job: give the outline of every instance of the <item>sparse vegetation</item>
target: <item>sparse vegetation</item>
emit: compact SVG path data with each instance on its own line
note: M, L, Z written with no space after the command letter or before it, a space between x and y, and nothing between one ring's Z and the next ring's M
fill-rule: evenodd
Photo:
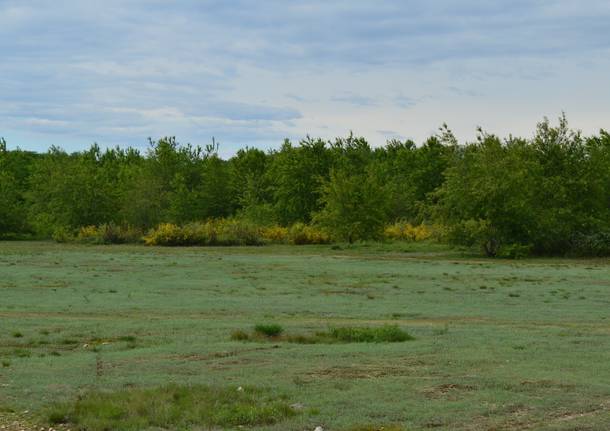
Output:
M287 401L272 395L266 391L254 388L221 388L205 386L186 386L171 385L150 389L130 389L114 392L96 392L87 394L72 402L53 406L48 413L48 420L52 425L62 424L92 431L120 430L133 431L152 428L175 429L185 429L195 427L237 427L275 424L296 414Z

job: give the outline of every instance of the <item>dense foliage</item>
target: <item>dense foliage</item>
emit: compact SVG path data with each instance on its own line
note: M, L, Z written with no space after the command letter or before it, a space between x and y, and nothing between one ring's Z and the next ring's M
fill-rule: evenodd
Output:
M148 232L149 242L175 241L174 235L200 238L195 243L258 243L264 227L268 237L278 236L278 242L300 243L299 236L320 235L341 241L381 238L428 238L430 233L405 232L400 225L435 225L436 237L459 244L479 247L488 254L514 257L531 253L607 255L610 248L610 133L603 131L587 138L569 128L564 116L555 127L545 119L530 139L511 137L504 139L479 131L476 142L460 145L446 126L419 146L411 141L391 141L383 148L373 148L362 138L350 136L329 142L308 138L296 145L287 141L277 150L266 152L252 148L242 149L227 161L219 157L216 142L204 148L178 144L173 137L152 141L145 154L133 148L102 150L95 144L89 150L70 154L54 146L45 155L21 150L8 150L5 141L0 139L0 236L7 238L19 237L92 238L90 242L127 242ZM246 232L245 239L231 236L237 231Z

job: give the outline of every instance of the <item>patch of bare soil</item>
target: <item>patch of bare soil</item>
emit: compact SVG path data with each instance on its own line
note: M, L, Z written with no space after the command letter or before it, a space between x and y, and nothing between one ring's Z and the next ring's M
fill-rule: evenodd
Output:
M426 397L431 399L442 398L447 398L453 400L458 399L463 393L472 391L476 390L476 386L461 384L447 383L425 389L423 392Z

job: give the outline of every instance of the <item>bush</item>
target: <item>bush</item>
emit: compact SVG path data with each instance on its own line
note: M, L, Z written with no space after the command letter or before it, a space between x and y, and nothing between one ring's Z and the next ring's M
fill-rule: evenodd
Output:
M274 225L276 226L262 227L261 232L262 238L266 241L272 243L289 243L289 229L285 227Z
M141 241L142 237L142 233L140 230L127 226L120 226L113 223L109 223L98 226L85 226L80 229L75 239L79 242L94 244L113 244L136 243Z
M175 246L211 246L250 245L262 245L263 239L260 228L248 222L235 219L217 219L204 222L191 223L182 227L169 223L160 224L149 232L144 238L145 244L150 245Z
M387 239L410 241L422 241L430 238L433 233L426 225L422 224L415 226L409 223L399 221L385 227L384 232L384 237Z
M59 243L64 243L69 242L74 240L74 236L69 230L69 229L63 227L59 227L55 229L54 230L51 236L53 240Z
M301 223L297 223L289 228L278 226L261 227L243 219L215 219L204 222L189 223L183 226L168 223L164 223L151 230L144 238L145 244L150 245L175 246L190 246L194 245L203 246L260 245L267 243L287 243L299 245L306 244L326 244L330 242L330 238L326 232L316 227Z
M296 223L289 228L289 242L296 245L315 244L327 244L331 242L330 236L323 230L316 227L307 225L303 223Z

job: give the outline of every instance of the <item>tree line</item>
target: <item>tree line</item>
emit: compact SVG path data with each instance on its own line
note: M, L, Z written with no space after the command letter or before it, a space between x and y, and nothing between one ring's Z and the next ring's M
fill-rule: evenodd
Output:
M542 120L532 138L501 137L478 130L476 141L460 144L446 125L420 145L410 140L391 140L383 147L372 148L364 138L351 135L330 141L308 137L296 144L286 140L279 149L268 151L245 147L226 160L218 156L218 143L205 146L181 145L172 137L152 141L145 152L132 148L112 148L104 150L95 144L85 151L70 153L53 146L44 154L17 149L8 151L5 140L0 140L0 236L4 238L47 238L57 231L111 223L145 231L163 223L184 224L212 219L233 218L264 226L289 226L299 223L320 227L338 242L379 238L385 225L398 221L436 226L440 240L480 248L487 254L608 254L610 249L610 134L603 130L589 137L570 129L564 115L556 125Z

